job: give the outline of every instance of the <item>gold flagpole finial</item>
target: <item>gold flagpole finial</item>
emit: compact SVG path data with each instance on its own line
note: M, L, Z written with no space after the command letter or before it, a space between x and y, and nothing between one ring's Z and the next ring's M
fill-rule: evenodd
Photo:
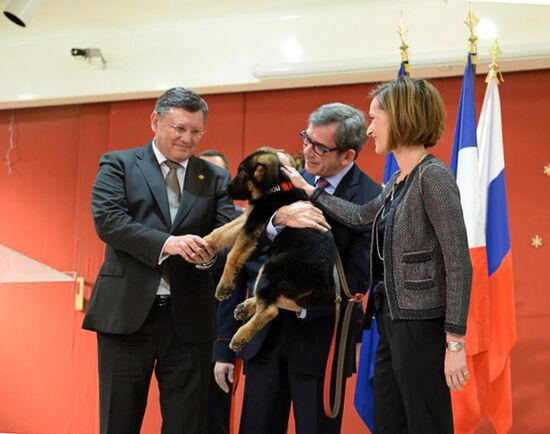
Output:
M475 28L479 21L479 19L474 15L473 10L471 3L469 5L469 12L466 19L465 23L470 31L470 36L468 39L470 43L469 49L469 53L471 54L473 64L477 64L477 40L478 38L475 34Z
M401 40L401 44L399 48L401 53L401 62L405 65L405 69L406 75L409 75L410 71L409 59L408 52L409 47L407 43L406 38L408 31L408 29L404 21L403 11L401 9L401 14L399 28L398 26L397 32Z
M492 56L492 61L489 66L489 70L485 81L488 83L492 78L496 78L499 84L504 81L502 74L500 70L500 65L498 64L498 60L502 52L498 43L498 39L495 39L495 43L490 50L491 58Z

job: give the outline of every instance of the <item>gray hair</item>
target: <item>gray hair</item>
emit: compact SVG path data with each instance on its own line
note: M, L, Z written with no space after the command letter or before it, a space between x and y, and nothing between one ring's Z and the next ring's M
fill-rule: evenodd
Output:
M155 111L161 116L167 113L173 108L180 108L192 113L195 113L200 110L202 111L204 120L206 121L209 109L207 103L196 93L188 89L181 87L176 87L168 90L157 99L155 106Z
M338 123L335 136L335 141L337 148L341 151L345 151L349 149L355 150L357 158L367 138L367 126L363 112L343 103L329 103L318 108L309 116L308 123L314 126L324 126L334 123Z

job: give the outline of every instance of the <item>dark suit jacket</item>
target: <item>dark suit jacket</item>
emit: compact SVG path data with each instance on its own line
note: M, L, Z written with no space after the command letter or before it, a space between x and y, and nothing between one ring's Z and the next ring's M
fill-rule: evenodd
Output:
M130 334L136 331L144 322L153 303L160 281L162 268L167 266L170 278L171 302L172 313L178 335L183 342L194 343L213 341L215 334L215 313L214 280L211 270L201 271L178 256L171 256L160 267L158 263L162 248L170 235L196 234L203 237L216 227L224 224L234 218L234 208L225 191L229 177L228 173L199 158L190 157L185 173L184 189L178 213L171 224L166 186L161 170L150 143L144 147L107 153L101 159L92 194L92 210L98 235L106 244L105 261L100 270L83 324L83 328L107 333Z
M279 315L274 321L286 321L284 329L288 331L288 342L289 366L294 372L323 376L334 326L334 303L330 305L309 309L305 319L298 319L294 312L285 311L281 309ZM331 219L328 219L337 247L342 258L349 287L351 292L366 292L369 286L370 270L370 230L366 233L357 233L343 226ZM341 181L334 195L359 204L366 203L377 196L382 189L355 164ZM239 325L227 313L218 316L218 340L215 349L215 357L219 360L227 360L232 355L227 352L224 336L220 336L220 332L232 335ZM262 346L269 329L269 324L252 339L239 355L246 360L254 357ZM354 335L353 324L347 345L348 353L345 373L348 377L352 373L354 361ZM239 302L238 294L221 304L220 311L229 312ZM304 172L302 174L307 182L313 185L315 177ZM355 317L355 322L359 322L361 318ZM234 306L223 306L225 302Z

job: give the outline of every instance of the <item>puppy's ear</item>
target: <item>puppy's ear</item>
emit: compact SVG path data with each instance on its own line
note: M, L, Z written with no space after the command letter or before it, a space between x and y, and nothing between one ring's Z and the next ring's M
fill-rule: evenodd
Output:
M254 174L254 178L256 182L260 183L265 181L267 177L267 169L263 164L259 164L255 166Z

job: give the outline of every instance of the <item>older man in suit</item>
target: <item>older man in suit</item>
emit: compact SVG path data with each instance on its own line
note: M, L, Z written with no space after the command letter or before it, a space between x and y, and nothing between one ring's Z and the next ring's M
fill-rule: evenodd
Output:
M98 235L106 244L105 261L100 270L84 322L83 327L97 332L100 399L100 433L139 434L145 409L151 376L154 371L159 384L161 410L163 418L162 433L203 434L206 430L206 413L211 362L212 343L215 333L214 279L210 268L221 262L201 236L234 218L234 208L225 191L229 173L192 155L203 134L208 108L206 102L192 91L182 88L173 88L164 93L157 101L150 120L155 139L144 147L107 153L101 159L92 194L92 210Z
M285 309L246 346L241 355L246 361L245 368L246 378L240 434L282 434L287 432L290 403L293 407L297 434L335 434L340 432L341 422L341 413L334 419L327 418L323 409L323 388L325 368L335 320L334 303L306 311L288 300L281 300L279 306ZM380 193L380 187L354 163L366 139L366 122L361 112L345 104L335 103L321 106L310 115L308 128L301 133L305 162L304 178L313 185L322 185L327 192L360 204L368 202ZM354 232L329 219L336 244L342 258L346 277L352 292L365 292L369 284L370 272L369 268L370 236ZM284 225L301 226L308 217L302 211L312 204L299 202L280 209L275 215L267 230L269 238L274 238ZM355 348L355 333L351 332L346 347L346 362L344 376L349 377L353 371ZM223 351L218 348L218 371L231 371L230 363L223 360ZM226 315L220 315L218 330L229 331L227 323L230 319ZM224 336L218 335L218 347L224 345ZM228 302L239 302L233 296ZM258 267L250 267L253 275ZM222 303L221 312L228 310ZM223 374L218 381L223 386Z

